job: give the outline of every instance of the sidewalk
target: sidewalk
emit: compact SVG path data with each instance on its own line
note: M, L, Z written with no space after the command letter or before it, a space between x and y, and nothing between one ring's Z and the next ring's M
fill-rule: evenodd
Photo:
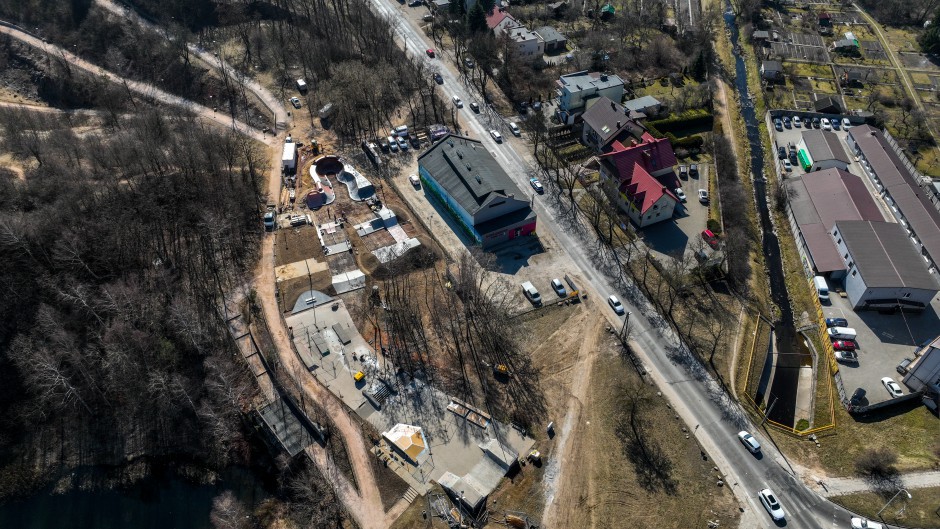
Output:
M809 481L810 487L823 497L840 496L860 492L871 491L871 485L865 478L851 478L845 477L824 479L820 481L814 477ZM901 475L901 488L914 489L940 486L940 471L925 471Z

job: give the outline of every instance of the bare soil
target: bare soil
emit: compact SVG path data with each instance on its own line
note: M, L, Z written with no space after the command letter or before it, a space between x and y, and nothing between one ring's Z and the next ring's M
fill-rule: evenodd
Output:
M279 266L312 258L321 262L326 261L316 233L316 228L312 226L303 226L298 228L280 229L273 234L276 240L275 252L276 256L274 266Z

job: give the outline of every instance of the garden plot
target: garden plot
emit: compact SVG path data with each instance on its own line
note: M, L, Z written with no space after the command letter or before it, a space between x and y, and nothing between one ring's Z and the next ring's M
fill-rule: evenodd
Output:
M785 60L802 60L820 63L828 62L828 55L824 47L781 42L772 42L771 46L773 54Z
M834 26L837 25L843 26L847 24L852 25L859 25L866 24L865 22L857 12L830 12L832 20Z
M887 61L888 59L884 50L879 41L861 40L859 44L863 51L864 56L869 60L878 61Z
M926 70L940 71L940 65L931 60L929 56L919 53L899 53L898 55L903 65L908 68Z

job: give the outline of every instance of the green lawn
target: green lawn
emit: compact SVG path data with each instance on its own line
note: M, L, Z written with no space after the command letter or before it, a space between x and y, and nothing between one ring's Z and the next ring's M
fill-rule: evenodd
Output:
M908 501L902 494L892 501L881 515L881 520L876 516L878 512L890 500L890 496L886 498L873 492L867 492L829 498L835 503L840 505L853 512L879 522L883 521L893 525L926 529L940 529L940 515L938 511L940 507L940 486L920 489L909 489L912 498Z

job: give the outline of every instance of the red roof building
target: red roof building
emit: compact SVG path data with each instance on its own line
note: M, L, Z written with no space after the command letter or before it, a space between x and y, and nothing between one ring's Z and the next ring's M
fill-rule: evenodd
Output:
M657 139L645 131L639 141L631 139L629 147L618 141L611 142L611 151L600 157L600 172L603 179L619 181L620 206L638 226L642 227L671 218L675 207L679 201L669 187L677 181L671 168L678 163L670 142L663 138Z

